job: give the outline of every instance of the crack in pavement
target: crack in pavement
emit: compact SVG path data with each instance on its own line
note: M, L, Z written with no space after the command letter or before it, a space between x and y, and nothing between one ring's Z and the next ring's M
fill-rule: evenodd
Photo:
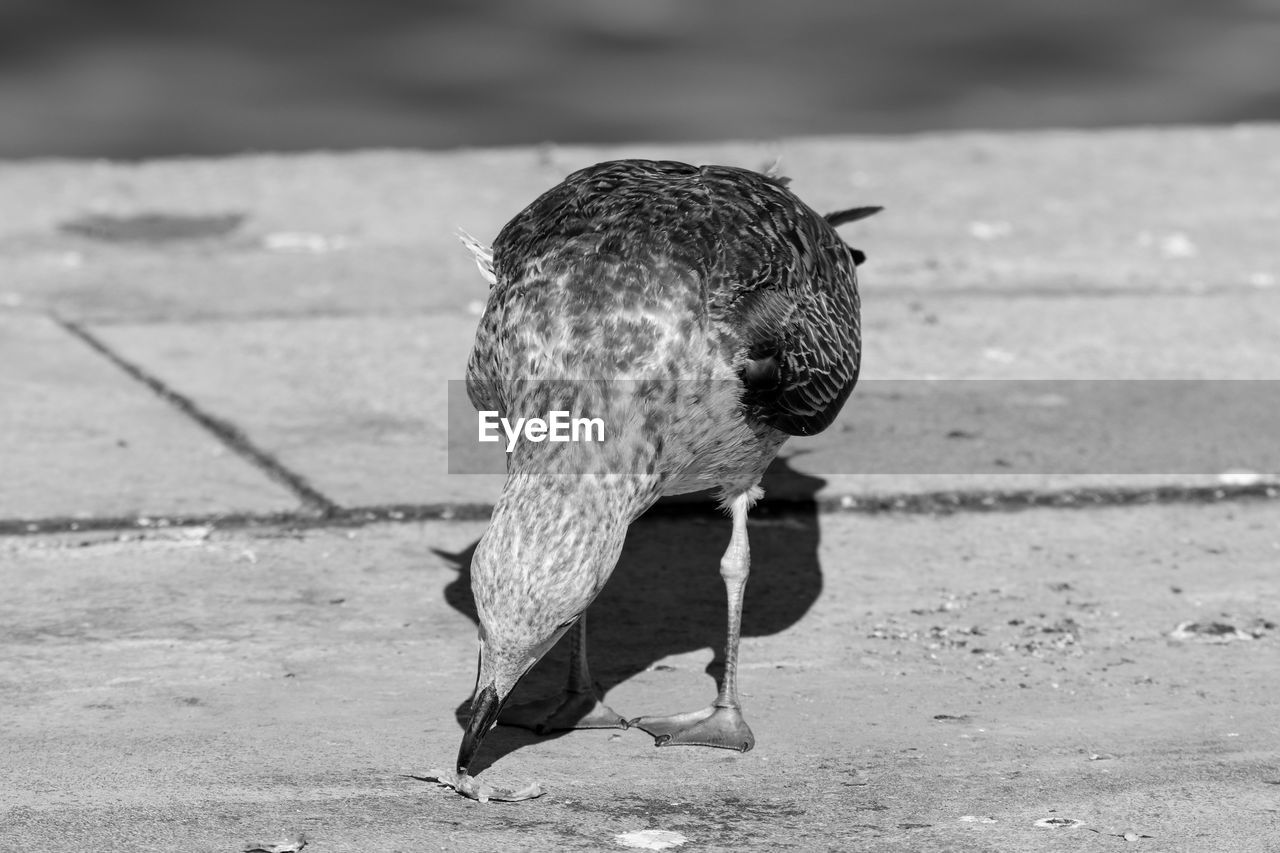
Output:
M1274 500L1280 497L1280 483L1261 483L1244 485L1151 487L1041 491L996 491L986 490L823 497L806 500L765 498L753 508L751 518L756 522L802 514L898 514L902 515L1013 512L1034 509L1081 510L1148 505L1193 504ZM342 507L330 502L323 512L224 513L73 518L0 519L0 536L99 531L139 531L201 526L227 530L275 527L308 528L360 527L372 524L486 520L494 504L476 502ZM646 517L690 517L723 518L723 511L711 500L661 502L646 513Z
M272 479L288 488L313 515L325 517L341 511L339 505L308 482L304 477L285 466L267 452L253 443L235 424L221 419L203 410L192 400L135 364L122 357L80 324L54 314L52 319L65 330L111 362L132 378L140 382L184 415L211 433L230 449ZM0 523L0 531L6 530L6 524Z

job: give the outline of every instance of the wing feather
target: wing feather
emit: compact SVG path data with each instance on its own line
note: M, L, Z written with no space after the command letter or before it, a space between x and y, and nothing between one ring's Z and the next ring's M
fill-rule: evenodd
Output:
M776 428L793 435L813 435L833 423L856 383L860 365L860 308L856 276L856 254L835 232L834 227L777 182L747 171L720 167L705 167L702 173L721 216L722 242L729 252L726 263L736 274L724 284L721 294L723 321L740 332L743 356L748 363L763 356L777 362L776 383L770 388L747 387L744 399L750 414Z

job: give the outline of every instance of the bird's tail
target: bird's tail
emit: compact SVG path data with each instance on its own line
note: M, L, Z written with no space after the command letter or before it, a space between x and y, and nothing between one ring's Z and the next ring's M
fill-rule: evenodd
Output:
M869 217L884 210L883 206L862 206L828 213L824 217L831 226L835 227Z

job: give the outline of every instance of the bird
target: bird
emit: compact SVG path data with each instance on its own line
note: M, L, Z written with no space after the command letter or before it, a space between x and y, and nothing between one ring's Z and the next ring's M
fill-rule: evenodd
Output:
M506 482L472 558L472 584L479 624L479 670L454 771L435 778L472 800L521 800L542 794L537 783L516 791L496 788L469 775L485 735L500 721L541 731L595 727L638 728L654 737L657 746L694 745L747 751L756 741L742 713L737 681L743 595L750 568L747 513L761 497L760 478L788 437L817 435L834 421L857 383L861 360L860 306L856 269L866 257L843 240L835 228L882 210L868 205L821 216L791 192L787 178L738 167L623 158L580 169L537 198L502 228L490 248L469 235L462 235L490 289L467 365L467 390L474 407L509 418L541 416L550 411L590 412L607 426L603 442L519 442L508 452ZM719 567L726 591L727 625L723 674L715 700L699 711L625 718L603 702L587 667L586 611L611 576L630 524L663 496L710 490L731 518L731 537ZM562 695L523 706L505 707L521 677L567 633L572 646L568 682Z

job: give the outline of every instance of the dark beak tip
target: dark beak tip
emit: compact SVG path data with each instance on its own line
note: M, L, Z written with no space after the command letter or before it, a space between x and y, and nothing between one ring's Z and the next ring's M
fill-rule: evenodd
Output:
M457 769L459 776L465 775L485 736L496 723L504 701L498 694L494 685L490 683L477 693L473 699L469 721L464 733L457 760Z

